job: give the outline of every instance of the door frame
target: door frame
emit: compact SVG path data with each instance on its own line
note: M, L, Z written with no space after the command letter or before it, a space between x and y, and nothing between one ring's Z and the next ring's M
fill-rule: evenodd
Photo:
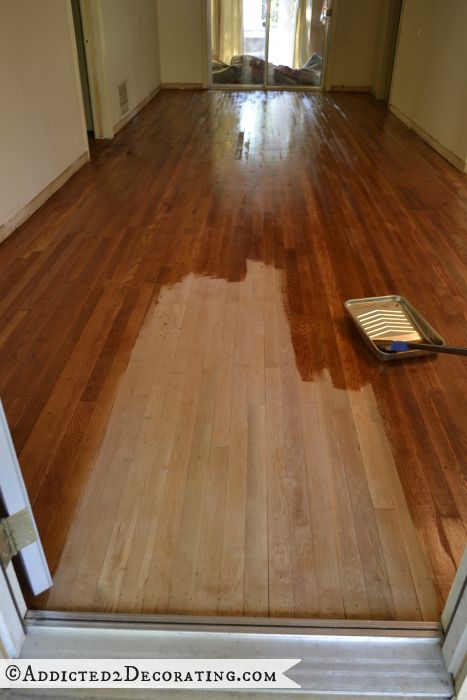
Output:
M211 0L206 0L203 4L205 19L205 38L203 42L204 48L204 66L203 75L207 76L206 85L207 89L234 91L281 91L304 92L322 92L329 89L327 77L330 73L328 69L328 64L332 57L331 47L333 43L334 32L332 28L336 26L335 18L338 6L338 0L329 0L329 7L330 13L326 27L323 57L323 67L320 86L300 85L271 85L267 83L268 67L269 41L270 0L267 0L267 13L265 39L265 62L263 83L259 85L214 84L212 78L211 58L212 54L211 21Z
M467 699L467 548L466 548L457 572L442 614L442 624L445 635L442 650L447 669L453 677L458 698Z
M24 618L27 611L26 605L17 581L16 575L11 562L6 569L0 563L0 657L16 658L20 655L22 647L26 637Z
M71 5L74 33L75 37L80 79L80 83L83 101L83 107L85 115L87 133L94 133L94 120L88 71L88 62L86 54L86 42L84 34L81 6L80 0L71 0Z
M3 406L0 399L0 464L1 468L0 491L0 500L4 513L7 517L23 510L27 511L35 540L22 549L18 555L22 564L25 577L34 594L39 594L52 586L52 579L33 514L27 491L11 436ZM26 634L24 619L27 613L27 608L12 561L5 566L0 561L0 656L6 654L13 658L19 656Z
M101 3L94 0L80 0L80 7L87 69L93 118L94 134L96 139L113 139L114 131L111 115L105 56L106 49L103 31L102 8ZM69 4L71 13L71 0Z
M0 499L7 516L11 516L21 511L26 511L29 516L29 524L28 528L33 541L22 549L19 554L26 578L34 595L38 595L52 586L52 579L33 514L27 491L10 433L3 406L0 400L0 463L3 467L0 482ZM13 593L20 588L12 569L8 577L13 588Z

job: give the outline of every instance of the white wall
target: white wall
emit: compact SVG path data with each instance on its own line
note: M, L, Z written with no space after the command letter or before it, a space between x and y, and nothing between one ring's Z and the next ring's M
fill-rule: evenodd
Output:
M329 52L329 65L326 77L326 85L328 89L343 87L367 90L371 86L373 75L376 47L376 43L380 18L380 0L334 0L334 13Z
M467 159L467 0L405 0L403 4L400 32L390 99L391 109L403 117L434 145L447 155L452 154L454 163L459 167L464 167Z
M156 0L100 0L101 5L100 12L102 39L104 43L105 69L107 84L108 106L111 124L114 128L122 119L119 102L118 85L127 79L130 112L139 105L159 87L161 81L160 75Z
M88 151L70 5L62 0L0 0L0 72L1 98L0 121L0 240L22 221L20 212L52 182Z
M207 64L207 36L206 0L157 0L157 6L159 22L160 53L161 65L161 78L163 84L172 84L176 83L201 85L206 82Z

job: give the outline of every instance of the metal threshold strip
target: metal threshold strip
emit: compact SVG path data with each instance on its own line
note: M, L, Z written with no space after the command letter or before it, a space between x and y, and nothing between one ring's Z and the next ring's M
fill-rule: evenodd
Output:
M427 622L375 621L308 619L290 618L258 618L244 617L167 615L79 612L40 611L29 610L25 619L27 627L46 626L57 626L119 629L134 629L180 631L238 632L244 634L253 633L272 634L365 636L442 638L442 627L440 623Z
M389 697L447 699L453 696L452 680L445 667L441 652L442 629L440 624L430 623L290 619L109 614L30 611L26 618L27 635L22 658L132 658L137 659L192 658L301 659L300 663L286 674L300 685L300 689L281 691L229 691L229 698L262 698L269 695L275 700L291 698L296 695L312 700L337 696L350 700L363 697ZM192 691L175 691L175 696L138 691L138 698L192 698ZM209 700L226 697L222 691L209 691ZM99 689L99 698L114 697L111 692L108 696Z

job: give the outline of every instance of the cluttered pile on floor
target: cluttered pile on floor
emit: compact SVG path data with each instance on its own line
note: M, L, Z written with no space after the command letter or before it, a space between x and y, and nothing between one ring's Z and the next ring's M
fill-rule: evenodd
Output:
M265 63L263 59L246 54L232 56L230 64L225 63L216 59L212 60L212 78L214 84L240 84L247 85L264 84ZM278 85L300 85L317 86L321 85L322 57L315 52L306 62L302 68L296 69L285 66L268 63L268 83Z

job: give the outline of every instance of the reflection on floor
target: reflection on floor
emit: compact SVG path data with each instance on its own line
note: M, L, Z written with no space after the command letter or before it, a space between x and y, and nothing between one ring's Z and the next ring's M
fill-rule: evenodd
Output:
M164 91L110 143L95 143L92 160L33 217L0 246L0 391L56 584L49 598L28 601L31 607L180 610L361 617L435 618L450 586L466 540L465 431L466 366L461 357L444 357L380 364L368 352L343 310L344 299L398 292L405 296L452 344L462 344L465 325L463 246L465 239L465 179L369 96L279 92L234 93L218 91Z
M106 433L60 562L46 607L65 610L71 599L76 610L206 614L412 620L437 618L437 600L429 571L409 515L387 437L370 385L351 392L334 388L326 370L309 382L302 382L296 366L287 317L281 301L282 272L258 262L249 262L245 280L235 283L191 275L171 288L164 288L149 312L116 395Z

